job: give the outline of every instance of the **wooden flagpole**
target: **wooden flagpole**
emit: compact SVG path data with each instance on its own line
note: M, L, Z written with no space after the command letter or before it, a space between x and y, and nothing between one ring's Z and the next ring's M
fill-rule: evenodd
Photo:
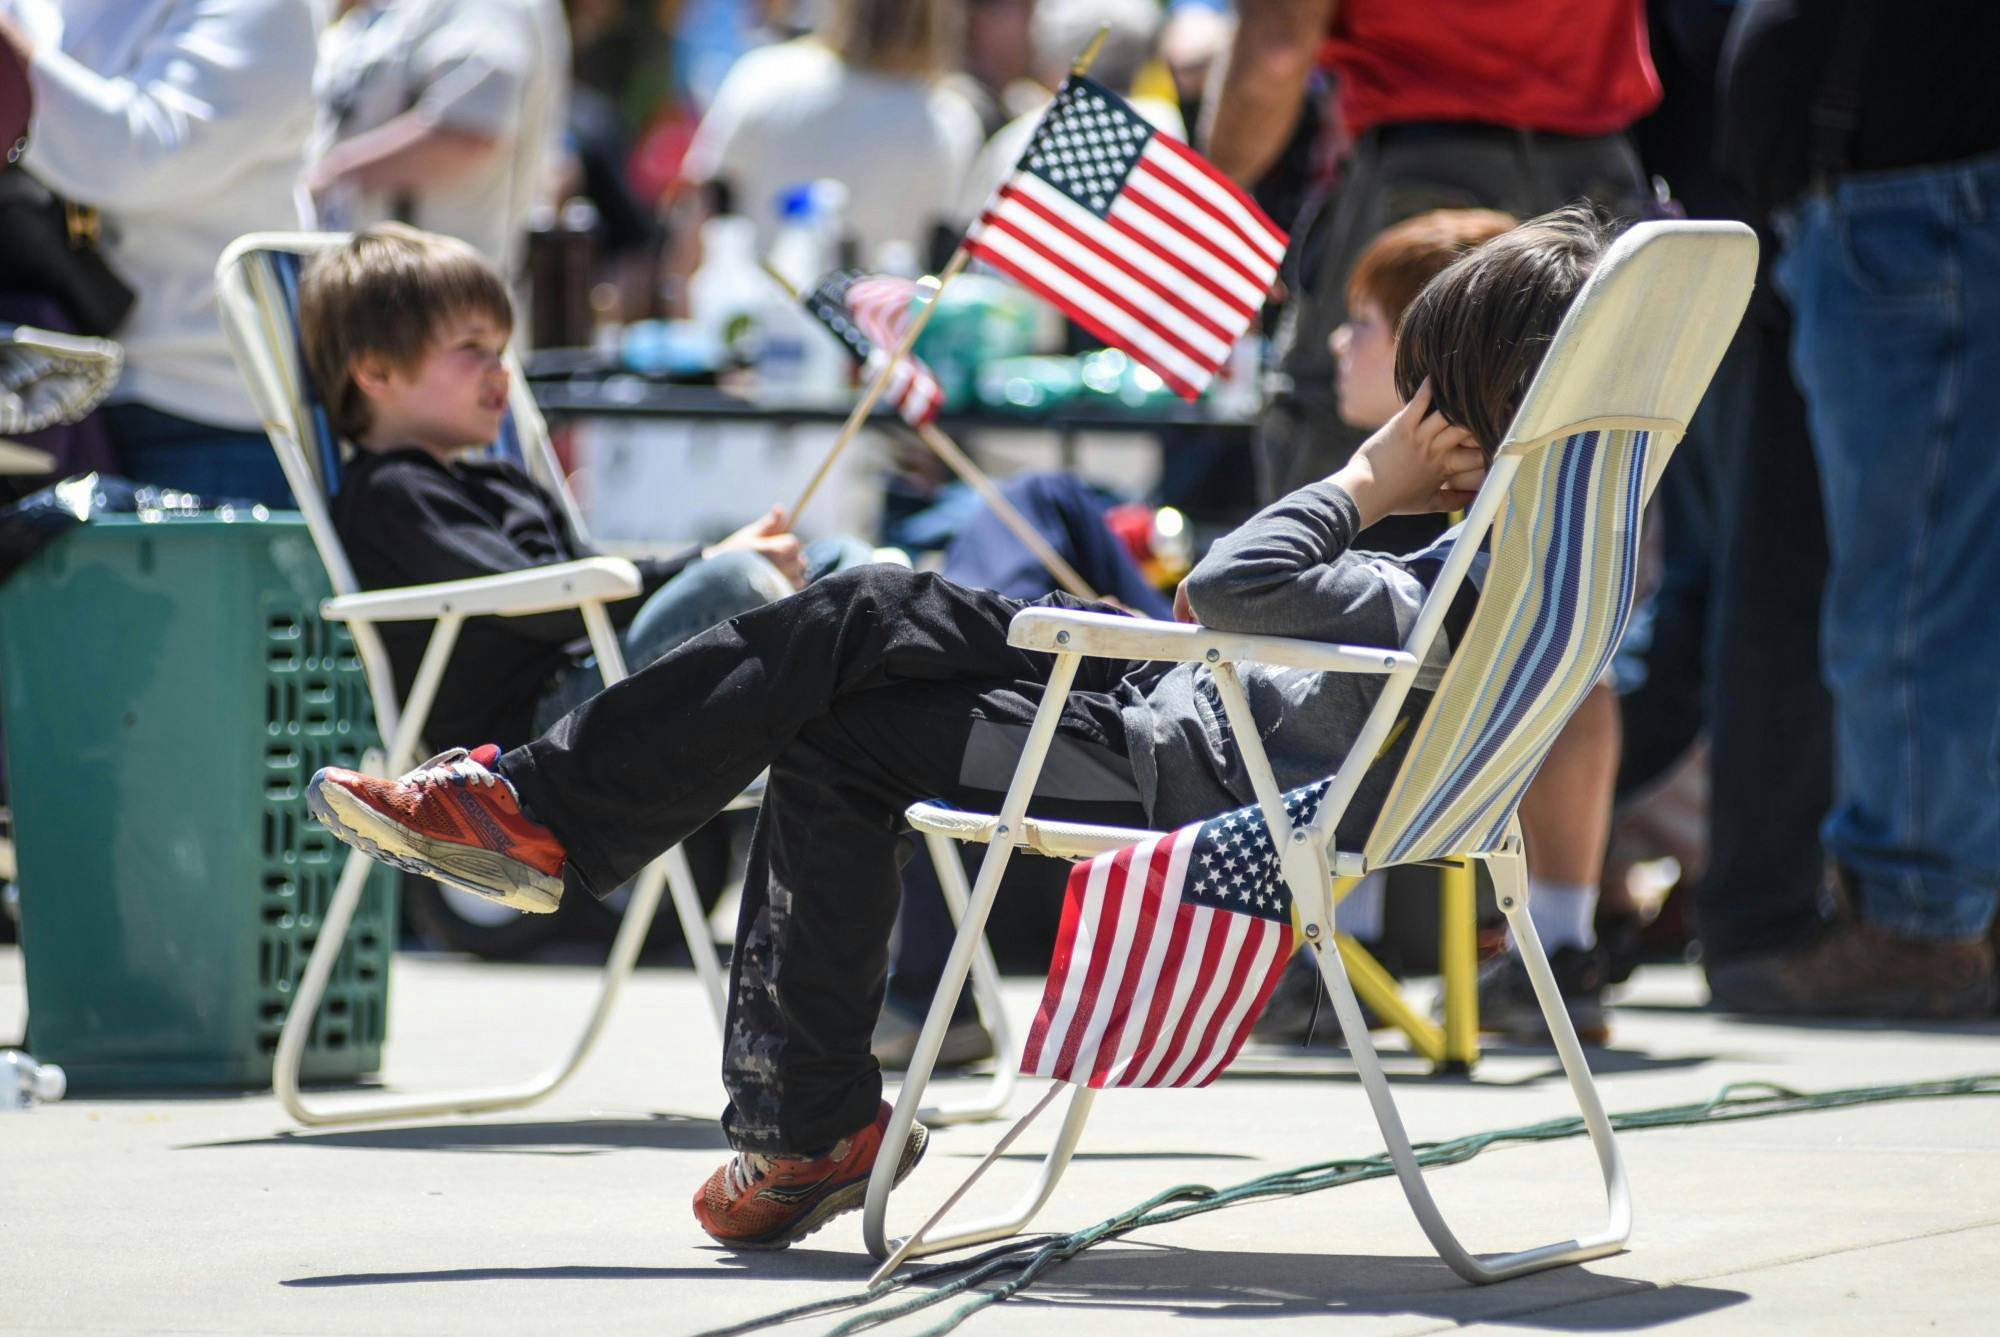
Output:
M990 477L945 434L933 424L926 423L913 427L918 438L979 495L992 511L1044 566L1062 587L1078 597L1094 602L1101 601L1101 597L1047 541L999 490ZM796 301L799 295L788 279L766 260L762 266Z
M887 386L896 366L908 353L936 308L943 289L963 270L970 258L962 241L936 279L936 287L930 299L910 323L898 345L889 355L849 416L819 467L788 514L793 522L821 484L839 455L856 433ZM1108 34L1108 24L1099 29L1072 65L1072 75L1080 76L1087 72Z

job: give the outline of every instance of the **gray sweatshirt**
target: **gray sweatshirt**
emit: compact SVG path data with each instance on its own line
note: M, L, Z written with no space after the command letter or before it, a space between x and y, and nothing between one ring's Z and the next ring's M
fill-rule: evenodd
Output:
M1322 480L1286 496L1216 543L1188 579L1188 600L1199 622L1216 629L1390 648L1401 647L1458 531L1407 559L1349 550L1360 523L1356 504L1340 486ZM1122 684L1122 717L1138 787L1154 825L1165 829L1252 803L1255 796L1208 666L1196 663L1136 672ZM1289 790L1337 772L1380 692L1382 676L1245 665L1240 674L1280 788ZM1370 769L1339 828L1346 847L1360 843L1378 811L1415 729L1406 727L1389 752ZM1442 634L1411 694L1405 711L1418 712L1428 703L1450 654ZM1471 577L1446 625L1462 627L1474 593Z

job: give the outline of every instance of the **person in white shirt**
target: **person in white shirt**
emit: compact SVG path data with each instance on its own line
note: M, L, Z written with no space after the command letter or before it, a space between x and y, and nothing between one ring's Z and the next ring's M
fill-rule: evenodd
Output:
M296 229L309 220L297 187L313 110L306 89L313 65L318 16L309 0L0 0L0 38L27 58L35 107L23 164L54 192L101 211L105 259L138 297L115 337L125 346L125 367L105 420L122 472L140 481L166 484L202 494L291 506L291 496L225 343L214 304L213 268L226 243L245 231Z
M352 0L324 37L313 91L320 110L309 181L325 227L342 231L395 219L467 241L510 279L518 279L529 216L546 191L567 97L571 43L559 0Z
M947 223L962 180L982 139L978 115L963 98L939 85L953 49L952 8L945 0L827 0L820 24L811 36L747 52L729 71L698 128L682 166L683 179L695 186L725 186L735 210L757 221L759 248L768 248L776 227L778 198L786 189L825 177L840 181L848 190L844 230L857 244L859 261L871 264L888 243L903 243L925 254L937 227Z

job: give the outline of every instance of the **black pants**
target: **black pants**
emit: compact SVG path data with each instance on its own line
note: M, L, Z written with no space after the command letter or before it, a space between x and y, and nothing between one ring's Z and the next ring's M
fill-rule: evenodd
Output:
M732 963L723 1075L730 1102L723 1124L736 1148L767 1153L816 1152L867 1123L880 1102L881 1074L868 1048L886 977L888 941L899 901L898 861L906 806L929 797L977 808L997 804L1041 697L1054 659L1008 646L1005 630L1024 603L893 566L867 566L827 577L798 594L714 627L565 716L541 739L499 760L527 806L566 846L571 884L593 893L612 888L703 823L768 766L771 778L752 844ZM1128 826L1145 823L1113 692L1126 676L1156 671L1123 661L1083 660L1034 803L1036 813ZM1078 608L1079 600L1054 594L1039 604Z

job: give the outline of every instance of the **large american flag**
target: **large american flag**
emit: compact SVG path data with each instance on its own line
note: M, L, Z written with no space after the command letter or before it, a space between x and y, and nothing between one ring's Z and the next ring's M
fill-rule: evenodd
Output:
M1071 76L1059 91L1018 164L969 229L965 249L1061 308L1070 318L1156 372L1178 395L1197 398L1259 311L1274 281L1287 238L1245 194L1187 146L1157 131L1114 93L1084 76Z
M872 378L899 344L911 318L910 311L919 286L913 281L892 276L864 274L850 269L827 273L801 300L808 311L837 336ZM942 391L931 370L911 353L899 360L883 395L912 428L934 421L942 404Z
M1068 882L1059 936L1044 994L1023 1054L1021 1072L1091 1086L1201 1086L1213 1080L1237 1054L1295 948L1291 898L1260 810L1249 807L1077 865ZM1326 785L1322 782L1285 795L1286 810L1294 824L1311 821Z

